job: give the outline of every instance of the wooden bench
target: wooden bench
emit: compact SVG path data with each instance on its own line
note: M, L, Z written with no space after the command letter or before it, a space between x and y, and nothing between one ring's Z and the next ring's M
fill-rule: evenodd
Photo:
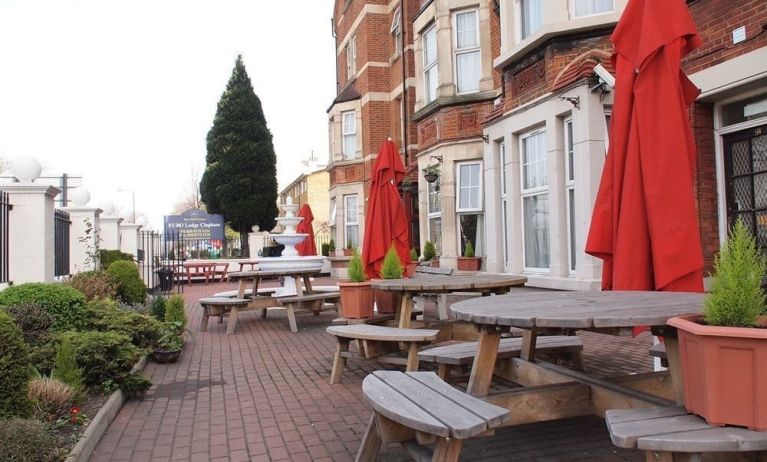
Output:
M209 276L211 280L215 282L216 277L220 277L220 282L224 282L228 280L228 272L229 262L215 262L217 263L212 263L209 272Z
M759 432L737 427L721 427L708 424L704 419L688 413L683 407L661 407L659 408L607 410L606 415L606 422L613 444L623 448L635 448L646 451L646 460L670 462L699 461L705 455L716 461L735 461L740 460L763 461L767 460L767 432Z
M374 412L355 460L361 462L374 462L383 443L401 443L418 460L428 460L444 462L458 462L463 442L469 438L487 434L507 420L511 414L507 409L496 406L457 390L430 372L419 372L377 371L364 378L362 386L363 394ZM436 443L433 452L422 445Z
M208 320L210 316L219 316L219 323L222 323L224 314L230 313L229 322L227 326L227 335L232 334L236 326L237 312L244 309L248 306L249 300L245 299L213 297L199 299L199 302L203 309L203 315L199 330L203 331L207 330ZM230 314L233 310L234 314Z
M456 366L467 366L472 364L477 350L477 342L462 342L426 349L419 353L419 360L426 362L438 363L438 376L444 380L448 380L451 374L451 370ZM555 354L566 353L571 355L579 369L583 370L582 352L583 348L582 340L576 336L543 336L537 338L536 353L549 354ZM519 357L522 349L523 338L519 337L501 338L497 356L497 360Z
M416 277L419 275L431 275L448 276L452 275L454 269L418 265L416 267L414 276Z
M649 356L654 357L660 358L661 366L667 368L669 367L665 343L658 343L649 348Z
M315 316L319 315L326 303L332 303L335 310L338 311L338 304L340 297L340 292L321 292L319 293L307 294L300 296L293 296L278 299L279 303L286 308L291 332L296 333L298 332L295 315L295 309L304 309L312 311Z
M330 326L325 330L330 334L336 336L338 342L334 358L330 379L331 384L339 383L348 357L352 356L349 350L350 341L354 340L358 342L360 355L368 359L372 359L390 351L394 348L399 349L399 344L404 343L407 347L406 371L414 371L418 369L418 349L420 345L427 344L433 341L439 335L439 330L401 328L366 324L349 324L351 325ZM388 348L382 348L381 344L388 344Z
M212 297L221 298L219 297L230 298L238 298L238 290L232 290L230 291L226 291L215 293ZM273 295L277 288L259 288L257 292L257 296L268 296ZM252 298L252 289L246 289L244 294L244 298Z

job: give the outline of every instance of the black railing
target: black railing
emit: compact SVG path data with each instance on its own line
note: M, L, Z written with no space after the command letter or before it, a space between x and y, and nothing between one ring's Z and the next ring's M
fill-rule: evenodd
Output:
M9 223L10 213L12 206L9 201L9 197L6 192L0 191L0 283L9 282L10 278L9 273Z
M54 213L54 252L55 256L54 265L54 276L58 277L65 276L70 274L70 227L71 223L69 213L56 209Z

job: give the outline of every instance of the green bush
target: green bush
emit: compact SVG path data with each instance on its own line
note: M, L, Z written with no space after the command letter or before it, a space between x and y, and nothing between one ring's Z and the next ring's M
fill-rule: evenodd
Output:
M166 301L164 297L160 296L157 296L152 300L150 312L153 317L158 320L164 320L165 318L166 305Z
M129 397L134 398L143 396L147 390L151 387L152 383L150 378L146 375L142 373L132 373L125 377L125 378L120 385L120 389Z
M24 342L21 329L14 322L8 313L0 312L0 418L5 418L13 416L26 416L30 409L27 394L27 386L30 376L30 366L28 358L28 347Z
M13 319L16 325L21 329L24 340L29 346L34 347L45 344L51 339L54 320L52 316L45 310L36 304L25 304L5 307L0 308L3 311L7 312Z
M88 271L79 273L74 276L66 283L82 293L83 293L88 301L98 298L106 298L111 299L116 298L118 285L112 276L105 271Z
M126 261L116 261L109 266L107 270L117 283L117 288L118 298L125 303L129 304L140 303L144 303L146 296L146 286L142 280L137 267L134 263Z
M87 303L86 310L88 317L87 327L91 330L104 332L111 331L126 335L131 338L131 342L138 347L152 349L162 333L162 323L148 315L142 314L132 311L126 311L118 308L115 302L107 300L95 300Z
M111 391L116 387L121 387L124 382L129 379L131 370L145 352L131 343L130 337L114 332L74 332L61 335L70 338L75 350L77 361L77 365L83 372L84 385L95 390Z
M475 253L473 245L471 241L467 241L465 245L464 252L464 257L471 258L475 256L474 253Z
M132 254L125 253L119 250L113 250L103 249L99 251L99 256L101 268L107 268L116 261L133 261L134 259Z
M27 283L16 286L12 286L0 293L0 306L17 306L29 304L37 304L52 316L54 320L53 330L64 331L83 328L85 317L84 306L86 301L84 295L72 287L58 283Z
M351 282L359 283L364 282L367 280L362 260L359 254L355 251L349 262L348 269L348 277Z
M331 252L335 252L336 250L336 244L334 240L332 239L331 239L328 244L329 246L329 251Z
M321 255L327 257L328 257L330 253L330 244L328 243L325 243L321 244Z
M410 250L410 256L411 262L417 262L418 258L418 253L416 248L414 247L413 246Z
M767 270L767 263L757 248L755 239L742 221L738 219L715 261L715 273L711 288L711 293L706 299L704 305L704 319L709 325L736 327L751 327L757 325L757 319L765 311L765 294L761 285Z
M58 459L57 439L43 422L36 420L16 418L5 420L0 420L0 460L7 462L50 462Z
M424 244L423 253L423 257L424 261L433 261L436 257L436 249L434 243L430 241L426 241Z
M397 279L402 278L404 269L396 250L393 244L387 252L382 263L380 274L381 278L386 279Z
M51 374L53 378L59 380L73 388L76 391L82 390L83 384L83 371L77 365L77 361L75 349L72 340L71 336L64 336L61 342L56 349L55 364Z
M41 345L31 347L30 349L29 360L32 366L41 373L48 374L54 369L57 345L57 341L52 340Z
M183 297L179 294L175 294L169 298L166 303L165 322L174 323L178 326L179 330L183 330L186 326L187 320L184 307L185 307L185 302Z

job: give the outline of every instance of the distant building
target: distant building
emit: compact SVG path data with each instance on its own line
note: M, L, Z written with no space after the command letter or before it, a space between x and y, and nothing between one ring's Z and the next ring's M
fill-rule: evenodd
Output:
M318 165L317 159L310 158L302 162L304 171L289 184L280 191L278 201L284 204L289 196L296 205L309 204L314 217L313 226L315 234L324 234L323 240L330 240L329 231L330 227L329 218L330 209L329 188L329 174L323 165Z

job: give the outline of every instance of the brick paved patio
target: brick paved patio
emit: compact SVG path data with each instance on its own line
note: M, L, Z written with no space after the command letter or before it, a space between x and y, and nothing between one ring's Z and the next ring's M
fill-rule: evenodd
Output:
M299 335L289 332L285 313L277 313L262 321L256 312L241 316L236 335L225 336L225 324L211 323L207 332L197 332L201 313L195 300L218 291L234 289L234 284L195 285L186 290L192 335L178 363L169 365L149 364L145 371L152 376L154 385L144 398L126 403L95 450L91 461L197 460L352 461L370 415L361 395L361 380L376 367L376 363L350 360L342 384L332 386L327 383L336 341L324 331L336 314L328 311L319 316L299 315ZM642 454L613 447L601 418L587 417L501 429L495 438L470 440L462 453L462 460L502 461L644 461ZM651 362L647 354L650 341L647 333L635 338L619 338L584 333L586 367L604 376L650 370ZM398 447L392 446L382 451L381 461L407 460ZM331 280L317 280L315 284L332 284Z

